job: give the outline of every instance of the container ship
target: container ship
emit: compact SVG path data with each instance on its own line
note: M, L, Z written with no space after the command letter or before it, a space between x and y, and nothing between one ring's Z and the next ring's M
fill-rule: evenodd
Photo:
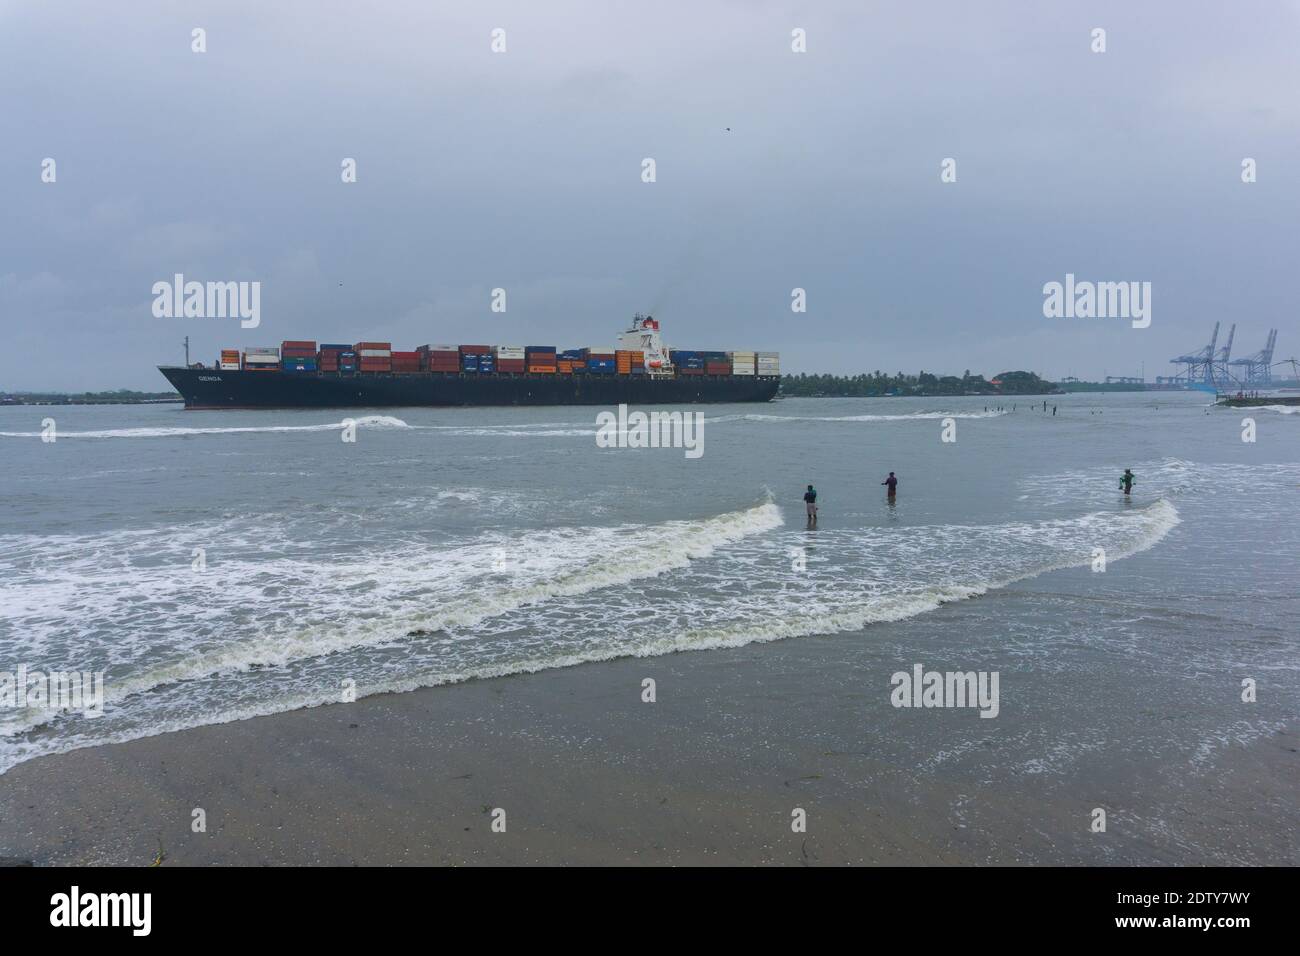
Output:
M780 384L779 356L776 352L683 350L664 347L657 319L638 314L615 346L561 350L550 346L424 345L412 351L394 351L390 342L364 341L351 344L327 344L304 340L283 341L280 346L222 350L214 365L159 366L160 371L183 398L187 408L200 409L647 404L761 402L774 399Z

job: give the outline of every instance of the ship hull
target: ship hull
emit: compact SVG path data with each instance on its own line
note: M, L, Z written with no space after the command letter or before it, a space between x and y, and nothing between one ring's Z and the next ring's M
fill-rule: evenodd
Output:
M670 378L643 376L582 374L478 374L474 373L344 374L326 372L232 371L163 366L158 369L181 395L188 409L509 406L734 403L771 401L779 389L779 376L681 376Z

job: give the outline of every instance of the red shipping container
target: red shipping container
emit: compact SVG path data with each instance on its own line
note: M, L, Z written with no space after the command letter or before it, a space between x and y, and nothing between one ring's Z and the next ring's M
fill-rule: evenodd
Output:
M359 351L363 349L370 350L386 350L391 351L391 342L358 342L353 347L354 351Z
M496 363L497 372L506 372L519 373L525 371L525 359L498 359Z
M460 345L458 350L461 355L466 354L489 354L493 352L491 346L483 345Z
M307 350L315 354L318 345L315 341L303 340L287 340L282 342L282 354L284 354L284 350Z

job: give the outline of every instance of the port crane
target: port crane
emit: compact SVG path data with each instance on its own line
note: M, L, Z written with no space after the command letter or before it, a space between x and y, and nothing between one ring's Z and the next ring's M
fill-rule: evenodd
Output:
M1265 347L1252 355L1233 360L1228 364L1242 369L1242 374L1236 377L1241 384L1250 385L1268 385L1272 382L1271 371L1273 354L1277 336L1277 329L1271 329L1267 338Z

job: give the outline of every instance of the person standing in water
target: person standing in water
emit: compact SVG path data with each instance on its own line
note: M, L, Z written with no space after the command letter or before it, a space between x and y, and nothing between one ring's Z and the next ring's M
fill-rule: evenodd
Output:
M895 473L891 471L887 479L880 484L887 486L887 496L890 500L896 497L896 491L898 483Z
M803 498L806 504L807 520L809 526L815 526L817 522L817 504L816 506L817 493L813 485L809 484Z
M1135 477L1130 469L1126 468L1120 479L1120 487L1123 491L1126 497L1130 496L1133 484L1135 483Z

